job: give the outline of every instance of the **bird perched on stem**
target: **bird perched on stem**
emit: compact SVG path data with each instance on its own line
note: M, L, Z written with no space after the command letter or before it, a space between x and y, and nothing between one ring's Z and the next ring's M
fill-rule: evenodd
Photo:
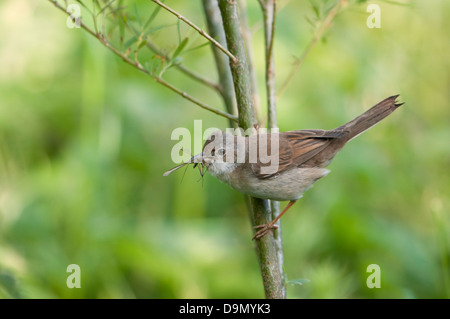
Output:
M347 123L332 130L300 130L276 133L257 134L249 136L237 136L221 131L214 132L204 144L202 153L194 156L187 162L175 167L164 174L166 176L181 167L188 164L200 165L212 175L242 193L258 198L290 202L277 217L267 224L255 226L257 231L252 239L260 238L265 235L285 213L316 181L329 173L327 167L338 152L342 149L345 144L386 117L404 103L396 103L398 95L394 95L380 102L359 116Z

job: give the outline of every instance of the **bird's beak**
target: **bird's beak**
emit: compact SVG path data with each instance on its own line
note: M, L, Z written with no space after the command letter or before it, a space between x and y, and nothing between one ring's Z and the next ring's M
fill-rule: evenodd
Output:
M167 176L171 174L171 173L188 164L194 164L194 168L195 167L200 163L203 163L203 154L201 153L194 156L188 161L179 165L178 165L171 169L167 171L163 174L163 176Z

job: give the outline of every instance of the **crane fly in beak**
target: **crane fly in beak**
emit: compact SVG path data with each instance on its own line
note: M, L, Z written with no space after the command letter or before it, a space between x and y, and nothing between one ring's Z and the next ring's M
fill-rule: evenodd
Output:
M206 168L203 162L202 153L199 154L194 156L188 161L184 163L180 164L169 170L164 173L163 176L167 176L171 174L173 172L186 165L190 164L194 164L193 168L199 167L199 169L201 177L203 177ZM200 166L197 165L201 164L200 165Z

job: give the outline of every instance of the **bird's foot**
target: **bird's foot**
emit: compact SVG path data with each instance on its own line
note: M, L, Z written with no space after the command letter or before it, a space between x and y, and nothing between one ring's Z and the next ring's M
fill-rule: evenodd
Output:
M252 239L257 239L262 237L269 232L271 232L275 227L275 229L279 227L277 224L276 226L274 222L268 222L270 223L254 226L253 228L257 229L261 229L260 230L256 232Z

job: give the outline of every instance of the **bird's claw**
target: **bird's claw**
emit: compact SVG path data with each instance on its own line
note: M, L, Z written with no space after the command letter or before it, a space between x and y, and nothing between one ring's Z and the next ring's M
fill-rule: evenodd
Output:
M257 239L262 237L270 231L271 233L272 229L275 229L279 227L280 226L273 224L275 223L269 223L265 224L259 225L252 227L256 229L260 229L260 230L256 232L252 239Z

